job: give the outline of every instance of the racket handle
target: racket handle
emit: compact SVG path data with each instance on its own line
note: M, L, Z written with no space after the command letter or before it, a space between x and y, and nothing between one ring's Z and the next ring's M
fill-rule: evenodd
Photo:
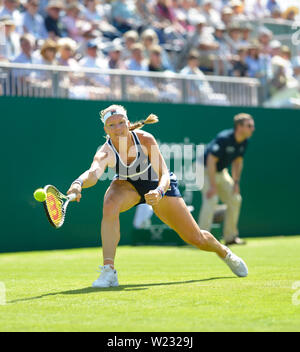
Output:
M76 199L76 194L75 193L71 193L71 194L67 196L70 201L72 201Z

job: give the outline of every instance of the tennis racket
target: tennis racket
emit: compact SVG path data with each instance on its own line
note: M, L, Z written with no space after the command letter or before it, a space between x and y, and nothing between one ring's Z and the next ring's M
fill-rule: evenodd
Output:
M74 200L76 198L76 194L73 193L67 196L63 194L55 187L51 185L48 185L43 188L46 194L46 199L43 203L46 214L49 221L52 226L56 228L60 228L63 224L65 219L66 210L68 205L70 201Z

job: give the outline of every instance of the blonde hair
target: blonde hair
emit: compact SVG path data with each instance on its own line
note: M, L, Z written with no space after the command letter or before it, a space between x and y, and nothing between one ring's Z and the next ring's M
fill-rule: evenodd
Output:
M40 50L41 57L42 55L45 60L45 54L46 50L51 49L55 50L55 54L56 53L58 49L58 45L57 44L54 40L50 39L46 39L43 44Z
M253 119L252 115L245 113L240 113L234 116L234 128L236 129L238 125L243 125L245 121L253 120Z
M145 124L153 124L158 122L159 121L158 117L154 114L151 113L145 120L138 121L132 124L130 122L129 130L131 131L133 130L142 128Z
M141 35L141 39L143 43L146 39L148 39L149 38L153 40L153 44L158 44L159 42L158 37L155 31L154 30L149 28L149 29L144 30Z
M133 30L130 30L126 32L123 35L123 37L125 40L131 38L129 39L133 39L136 43L138 41L139 37L139 35L137 31Z
M144 125L149 124L153 124L158 122L159 121L158 117L154 114L151 113L145 120L141 120L134 123L130 123L129 130L131 131L133 130L142 128ZM127 116L127 111L124 106L120 105L112 104L114 105L111 105L105 109L100 111L100 116L103 123L104 121L104 117L106 113L112 110L117 110L115 109L121 110L124 112L124 116L128 117Z

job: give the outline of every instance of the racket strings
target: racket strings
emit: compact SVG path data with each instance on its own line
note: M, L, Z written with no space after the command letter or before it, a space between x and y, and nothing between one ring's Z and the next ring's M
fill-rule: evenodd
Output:
M53 188L49 187L47 190L46 195L46 205L47 209L50 219L56 228L57 227L58 227L64 219L63 202L57 190Z

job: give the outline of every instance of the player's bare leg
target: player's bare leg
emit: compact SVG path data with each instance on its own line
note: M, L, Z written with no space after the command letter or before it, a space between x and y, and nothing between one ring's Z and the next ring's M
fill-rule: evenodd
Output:
M159 204L153 207L155 214L165 223L171 228L178 233L181 238L186 242L193 245L202 250L214 252L218 254L222 258L226 258L227 251L213 235L207 231L200 230L192 215L190 213L183 199L176 197L164 197L159 203Z
M103 208L103 214L101 226L101 232L103 255L103 265L109 264L113 266L117 246L120 239L120 226L119 217L120 213L128 210L138 203L140 199L140 196L129 182L120 180L114 180L106 192L104 197Z
M166 224L177 232L182 239L188 243L193 245L202 250L207 251L214 252L219 255L235 274L240 277L244 277L248 275L248 269L244 261L233 253L226 247L221 244L212 234L207 231L200 230L197 224L187 208L183 199L175 197L164 197L153 209L156 215Z
M120 213L126 211L139 202L140 197L133 187L126 181L114 180L104 196L103 210L103 214L101 226L102 250L103 252L103 265L100 269L100 275L98 279L94 281L92 286L96 288L101 288L114 287L119 285L118 281L117 272L114 268L114 262L116 251L116 249L120 239L120 228L119 217Z

